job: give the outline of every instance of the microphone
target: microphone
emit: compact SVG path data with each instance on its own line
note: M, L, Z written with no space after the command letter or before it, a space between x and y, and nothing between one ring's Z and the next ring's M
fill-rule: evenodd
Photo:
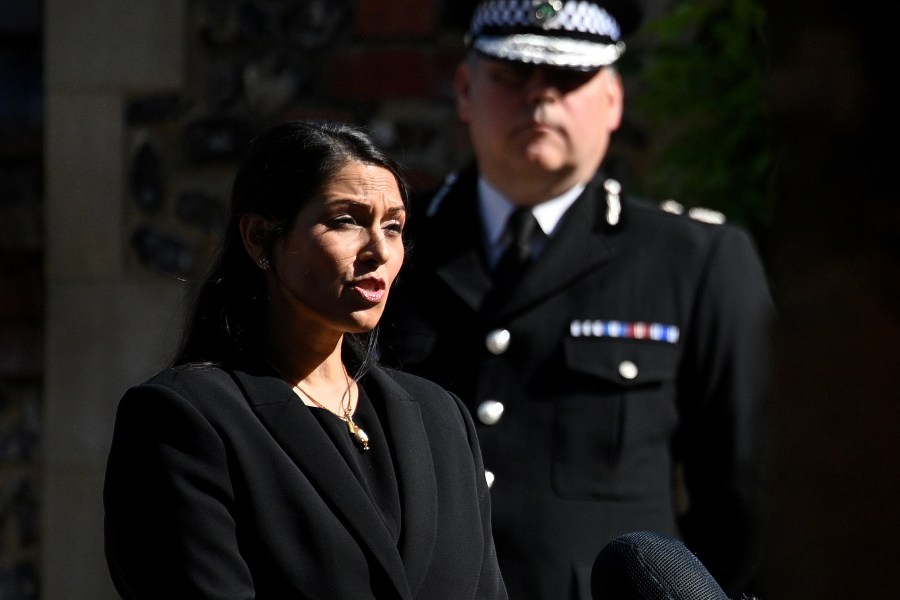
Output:
M591 592L593 600L729 600L727 595L700 561L680 540L661 534L647 531L638 531L622 535L610 541L599 553L594 562L591 577Z

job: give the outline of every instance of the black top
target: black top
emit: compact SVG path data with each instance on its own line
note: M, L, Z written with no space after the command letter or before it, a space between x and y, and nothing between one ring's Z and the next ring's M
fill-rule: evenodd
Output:
M399 541L401 520L398 484L392 460L389 444L376 410L364 387L360 382L358 386L359 394L356 411L352 420L366 432L370 440L369 450L363 452L347 428L347 423L332 412L318 407L309 407L338 450L368 493L381 514L386 527L391 533L395 541Z

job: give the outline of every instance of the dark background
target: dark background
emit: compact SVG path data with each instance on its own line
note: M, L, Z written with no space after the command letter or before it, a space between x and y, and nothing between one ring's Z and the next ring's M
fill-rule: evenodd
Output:
M898 38L886 4L834 2L768 2L769 86L777 143L776 181L777 199L769 249L781 313L776 357L778 394L769 412L772 457L768 502L771 516L766 572L773 598L884 598L894 596L900 588L897 501L900 496L900 371L897 348L900 335L900 201L897 190L898 95L891 75L897 72Z

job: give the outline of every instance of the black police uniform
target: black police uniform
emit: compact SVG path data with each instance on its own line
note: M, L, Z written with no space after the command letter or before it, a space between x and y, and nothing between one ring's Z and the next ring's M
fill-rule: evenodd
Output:
M429 201L414 206L407 233L413 244L380 326L381 361L437 381L460 396L476 418L492 498L494 535L501 568L511 599L590 599L590 570L595 557L608 541L629 531L649 530L681 536L728 591L740 591L751 576L756 532L761 404L768 388L766 347L773 307L761 261L747 233L734 225L703 222L616 193L600 172L568 210L540 256L496 306L490 300L492 281L485 257L477 200L477 172L470 166ZM683 473L684 486L676 485L677 474Z

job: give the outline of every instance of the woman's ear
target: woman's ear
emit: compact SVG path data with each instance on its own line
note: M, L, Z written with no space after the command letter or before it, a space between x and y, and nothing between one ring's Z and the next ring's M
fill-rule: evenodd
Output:
M245 249L253 262L260 266L264 270L268 270L262 265L269 264L268 248L267 241L272 230L272 224L270 220L256 213L248 213L241 218L239 224L241 236Z

